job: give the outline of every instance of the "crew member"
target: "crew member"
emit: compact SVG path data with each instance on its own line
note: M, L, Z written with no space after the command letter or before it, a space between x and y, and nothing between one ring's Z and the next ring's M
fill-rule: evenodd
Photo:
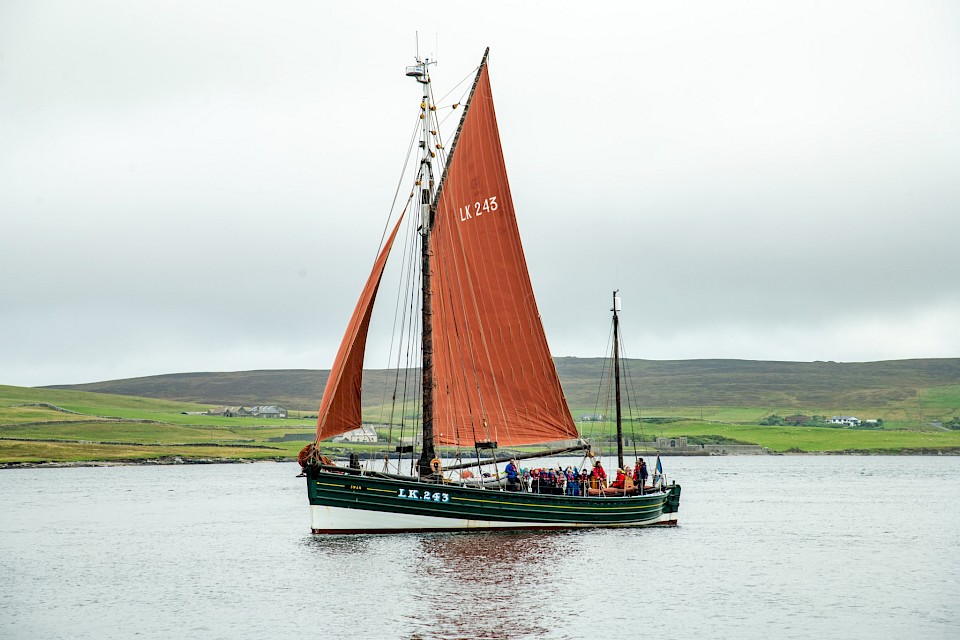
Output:
M611 488L620 489L622 490L624 487L626 479L626 474L623 469L618 468L615 480L611 486Z
M507 479L507 491L520 491L519 474L518 468L514 459L511 459L505 468L505 472Z
M637 483L641 496L644 492L644 490L648 476L648 471L643 458L638 458L634 473L634 481Z
M591 487L596 488L605 488L607 484L607 475L604 469L603 469L601 461L598 459L594 461L594 466L591 475Z

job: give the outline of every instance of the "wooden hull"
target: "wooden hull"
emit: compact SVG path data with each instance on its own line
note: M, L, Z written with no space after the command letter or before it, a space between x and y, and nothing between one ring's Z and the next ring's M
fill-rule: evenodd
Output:
M382 477L332 472L311 467L306 471L313 533L371 533L492 529L552 529L594 527L632 527L677 524L680 485L671 485L667 491L643 496L611 497L576 497L513 492L462 486L455 484L436 484Z

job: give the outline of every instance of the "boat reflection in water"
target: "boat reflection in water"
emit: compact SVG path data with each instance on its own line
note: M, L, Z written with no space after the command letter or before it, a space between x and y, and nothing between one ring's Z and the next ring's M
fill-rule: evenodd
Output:
M550 532L513 531L420 535L417 574L421 579L418 611L406 618L427 637L490 638L513 637L545 637L557 628L566 628L564 617L577 614L552 605L547 593L556 593L557 584L574 582L573 576L563 575L564 559L583 551L573 543L582 537L582 533L564 531ZM577 588L566 583L564 591Z

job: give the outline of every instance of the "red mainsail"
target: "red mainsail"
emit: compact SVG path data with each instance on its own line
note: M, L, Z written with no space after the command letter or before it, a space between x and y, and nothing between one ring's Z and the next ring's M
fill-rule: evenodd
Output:
M353 430L361 426L361 401L362 371L367 334L374 302L387 258L403 218L402 214L380 252L354 311L338 351L327 382L318 415L316 442Z
M564 397L542 327L526 265L504 163L485 57L466 108L443 178L436 205L432 239L434 375L434 439L440 444L472 447L476 442L495 441L501 445L520 445L579 438Z
M436 444L473 447L478 442L496 442L503 447L580 438L568 409L539 317L521 243L500 143L485 55L457 133L436 200L431 241L433 356L433 433ZM332 368L318 415L316 443L361 426L361 388L363 357L372 308L388 254L400 225L399 220L379 255L355 309Z

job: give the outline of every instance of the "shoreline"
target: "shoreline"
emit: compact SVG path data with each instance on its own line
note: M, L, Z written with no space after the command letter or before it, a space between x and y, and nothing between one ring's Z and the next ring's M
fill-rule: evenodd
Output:
M0 471L14 469L110 467L141 466L161 466L272 463L297 462L296 456L281 456L262 458L194 458L179 456L166 456L160 458L74 461L10 462L0 463ZM868 450L771 452L762 454L709 454L672 452L659 454L664 458L675 457L708 457L719 458L742 457L791 456L885 456L889 457L932 456L960 456L960 447L949 449L916 449L896 451ZM643 452L643 455L658 455L657 452ZM378 459L373 456L365 459ZM336 457L340 461L347 460Z
M263 458L187 458L180 456L171 456L161 458L76 461L12 462L0 463L0 470L38 468L71 468L94 467L157 466L204 465L219 464L250 464L264 462L278 463L285 462L296 462L296 457L286 457L282 456Z

